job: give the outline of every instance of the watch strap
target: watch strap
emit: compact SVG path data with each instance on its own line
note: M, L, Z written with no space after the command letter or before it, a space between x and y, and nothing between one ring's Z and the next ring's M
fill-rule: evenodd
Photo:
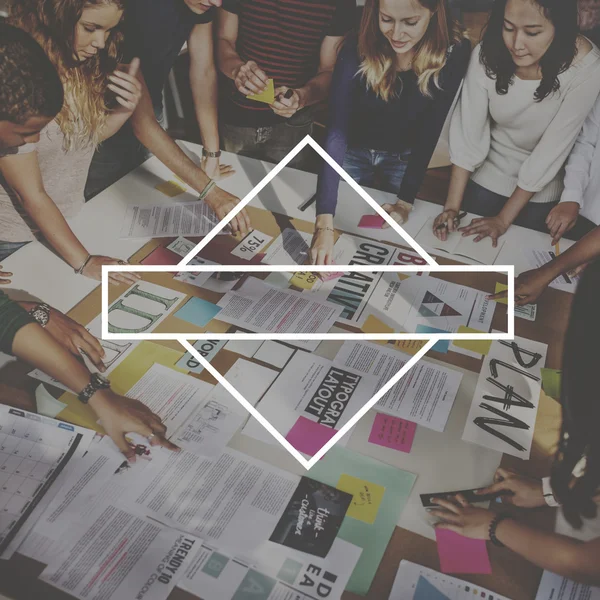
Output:
M489 528L489 537L491 542L498 547L504 547L504 544L497 538L496 533L498 525L504 520L511 517L508 513L498 513L490 523Z
M221 155L221 150L215 151L209 151L204 148L202 150L202 155L203 157L212 158L219 158Z
M542 491L544 500L548 506L555 508L560 506L560 504L557 500L552 490L550 481L550 477L546 477L542 479Z

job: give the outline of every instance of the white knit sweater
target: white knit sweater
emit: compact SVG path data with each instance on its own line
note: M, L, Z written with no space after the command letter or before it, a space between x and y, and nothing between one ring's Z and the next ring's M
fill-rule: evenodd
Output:
M558 201L562 192L563 167L586 118L600 92L600 51L596 46L583 58L575 60L571 67L559 76L560 90L549 95L541 102L535 102L534 93L540 82L535 80L522 80L515 76L505 95L499 95L495 88L495 80L488 77L480 60L481 49L479 45L473 53L460 98L450 124L450 154L452 163L472 172L472 180L491 191L507 197L511 195L517 186L535 194L531 201L541 203Z

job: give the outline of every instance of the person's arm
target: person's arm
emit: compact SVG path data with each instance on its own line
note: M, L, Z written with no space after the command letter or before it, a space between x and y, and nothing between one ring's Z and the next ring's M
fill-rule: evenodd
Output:
M447 233L457 229L454 220L460 210L465 190L471 174L484 162L489 152L491 139L488 91L486 85L488 79L483 66L480 62L480 47L478 46L472 53L460 96L450 122L449 141L450 158L453 165L449 189L443 212L435 219L433 227L435 234L442 240L446 239Z
M489 235L496 244L499 236L505 232L534 194L540 191L555 178L564 164L580 132L586 118L593 106L600 92L600 61L597 60L591 68L582 69L569 89L564 92L564 98L559 109L534 149L522 165L519 172L516 190L509 198L497 217L474 220L472 226L461 229L464 235L477 235L475 242Z
M592 164L600 134L600 101L596 101L595 105L585 121L565 166L564 189L559 204L552 209L546 222L553 239L551 244L556 245L563 235L575 225L584 201L584 196L590 181Z
M541 568L579 582L591 585L600 585L600 537L585 543L551 532L545 532L510 518L502 520L497 526L495 534L498 540L508 548L530 562ZM489 540L489 528L497 513L488 510L471 506L462 495L458 495L455 502L447 500L437 499L432 502L442 507L429 513L443 520L435 528L447 529L469 538Z
M567 250L540 268L522 273L515 280L515 305L522 305L534 303L551 282L559 276L584 265L600 256L600 227L596 227ZM507 297L507 291L488 296L488 299L496 300Z
M236 48L238 33L237 1L233 0L228 0L218 11L217 52L217 63L220 70L225 76L233 80L238 91L243 95L258 94L266 89L269 77L254 61L244 61L239 55Z
M285 118L289 118L304 107L319 103L327 98L332 80L332 76L338 54L339 48L343 40L342 37L327 36L323 40L320 51L320 60L317 74L301 87L293 90L290 98L284 97L290 88L284 86L278 87L275 91L276 100L271 106L276 114Z
M417 144L412 150L408 163L407 169L397 195L398 199L396 205L387 204L383 206L395 220L402 224L407 221L409 212L414 204L415 198L422 184L427 169L436 146L438 142L447 117L461 85L467 69L471 52L470 42L466 39L453 47L448 57L448 61L442 72L441 89L434 89L435 99L430 108L423 116L422 126Z
M354 83L359 64L356 49L356 41L348 41L341 50L335 67L332 81L329 105L329 122L325 142L325 151L341 166L343 162L347 147L347 137L354 92ZM332 254L334 241L333 220L336 208L340 177L334 169L327 163L323 162L322 169L318 177L316 207L317 216L310 254L312 264L331 264Z
M119 264L118 260L103 256L91 256L72 231L61 212L45 190L36 152L27 152L0 158L0 169L7 183L18 196L23 207L48 242L71 267L78 269L85 264L82 274L93 279L101 280L102 264ZM110 279L111 283L118 284L122 283L129 284L135 283L140 277L132 273L112 273Z
M155 116L150 95L143 77L141 81L143 90L139 103L131 118L131 122L135 136L149 150L166 166L183 181L199 193L208 185L210 179L203 170L191 160L159 124ZM239 204L240 199L215 185L205 199L207 203L215 212L220 221ZM234 233L240 232L244 233L248 231L251 225L248 214L245 209L236 215L230 224Z
M220 143L218 125L218 97L217 74L214 57L213 36L213 29L212 22L197 24L193 29L188 40L188 49L190 61L190 82L196 116L204 149L210 152L220 152ZM205 157L202 162L202 167L207 176L213 179L219 179L234 174L233 169L229 166L221 166L219 157Z

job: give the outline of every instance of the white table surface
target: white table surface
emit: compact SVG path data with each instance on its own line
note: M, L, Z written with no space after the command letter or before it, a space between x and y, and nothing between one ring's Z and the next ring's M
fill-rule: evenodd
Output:
M448 489L467 489L488 483L501 458L501 453L460 441L477 380L477 373L463 371L463 379L445 432L438 433L420 426L417 430L412 452L405 454L366 442L374 417L373 411L355 427L347 447L418 475L410 500L398 523L402 527L434 539L433 529L427 524L426 514L420 506L419 493L432 492ZM70 222L75 232L84 243L89 252L127 259L146 243L148 239L126 240L118 239L127 206L142 203L168 203L173 200L153 188L157 183L174 178L171 172L154 157L122 179L88 203L77 217ZM17 252L4 262L5 269L14 273L13 287L43 300L65 312L74 307L99 284L84 277L75 275L70 267L39 243L32 243ZM316 214L314 205L303 212L297 208L316 191L316 175L287 168L252 201L252 205L313 222ZM223 188L241 198L250 192L265 176L274 165L256 160L224 153L222 161L234 165L237 174L221 183ZM550 247L550 236L514 226L505 235L506 242L495 264L513 264L517 273L529 269L521 251L523 246ZM365 231L356 227L361 215L372 211L347 184L341 183L335 226L340 229L365 236ZM258 458L298 473L304 469L282 449L278 453L273 446L237 434L231 445ZM416 235L427 219L439 213L440 206L418 200L406 228L409 234ZM388 230L368 230L367 235L382 241L399 241L396 231ZM369 189L370 194L380 203L394 201L394 195ZM334 342L325 342L318 350L319 354L335 352ZM198 157L202 147L185 143L187 151ZM196 200L196 195L190 192L176 197L177 201Z

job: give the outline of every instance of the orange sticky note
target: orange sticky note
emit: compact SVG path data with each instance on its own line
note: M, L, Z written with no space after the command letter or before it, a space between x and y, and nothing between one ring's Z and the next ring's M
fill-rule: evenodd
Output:
M247 96L248 99L269 104L273 104L275 100L274 87L274 83L273 79L269 79L266 88L261 93L257 94L252 94Z
M369 316L361 327L361 330L365 333L386 333L393 334L394 332L393 328L390 327L373 315L369 315ZM383 345L387 344L387 340L373 340L373 342Z

